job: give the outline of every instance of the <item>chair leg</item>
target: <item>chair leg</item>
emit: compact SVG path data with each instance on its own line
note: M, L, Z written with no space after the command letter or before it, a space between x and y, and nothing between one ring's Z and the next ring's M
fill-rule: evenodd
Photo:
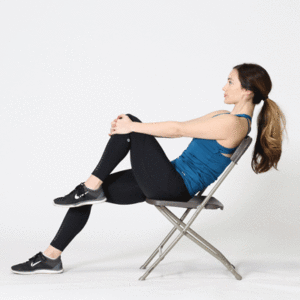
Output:
M140 268L141 269L146 269L147 265L151 262L158 252L160 256L161 255L163 246L164 246L174 233L177 229L175 225L173 228L161 243L155 250L147 260ZM180 221L183 221L186 217L190 211L191 209L192 208L188 208L184 213L180 219Z
M161 252L159 257L158 258L148 269L139 279L140 280L145 280L145 279L150 273L164 258L175 245L180 239L184 234L183 232L180 232L178 236L175 239L168 247L164 252ZM178 229L177 226L178 226L175 221L173 221L176 228L177 229ZM155 206L155 207L159 208L156 206Z
M180 239L183 235L181 232L177 237L169 246L164 252L162 252L158 259L154 262L144 274L144 275L139 278L139 280L145 280L145 279L154 268L158 265L161 260L163 260L166 255L175 245Z
M240 274L239 274L235 271L235 267L229 262L223 254L208 242L199 235L193 230L191 228L187 228L185 223L183 222L174 215L170 210L165 207L157 207L160 212L183 234L184 234L193 241L200 246L205 250L216 258L234 275L237 280L241 280L242 278Z
M208 247L204 249L208 251L208 252L216 257L216 255L220 255L222 257L226 259L221 252L220 252L213 246L207 241L204 239L202 237L189 227L185 230L188 232L199 242L203 242L202 247ZM182 229L183 231L186 226L187 225L176 217L170 210L165 207L163 208L162 208L166 214L168 214L177 224L182 226Z

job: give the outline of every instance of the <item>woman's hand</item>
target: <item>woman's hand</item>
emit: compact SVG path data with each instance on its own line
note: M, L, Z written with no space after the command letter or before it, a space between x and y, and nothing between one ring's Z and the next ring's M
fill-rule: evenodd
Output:
M116 134L127 134L131 132L132 131L131 128L133 121L125 114L121 114L112 122L111 123L111 128L109 136Z

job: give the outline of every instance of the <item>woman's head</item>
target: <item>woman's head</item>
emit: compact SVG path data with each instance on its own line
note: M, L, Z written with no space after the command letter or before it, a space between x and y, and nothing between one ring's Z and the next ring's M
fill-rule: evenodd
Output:
M228 104L234 104L242 100L245 101L251 101L254 105L258 104L263 100L264 104L257 118L257 130L258 130L256 142L253 153L251 166L255 173L262 173L267 171L273 167L277 170L277 164L281 157L282 149L283 132L286 128L286 120L284 114L276 103L268 97L272 87L272 83L269 75L264 68L256 64L245 63L233 67L227 83L223 88L226 95L225 100Z
M266 100L272 88L272 83L269 75L267 71L262 67L256 64L250 64L245 63L243 64L237 65L233 67L232 74L238 81L239 85L242 95L249 95L253 98L252 100L253 104L259 104L262 100Z

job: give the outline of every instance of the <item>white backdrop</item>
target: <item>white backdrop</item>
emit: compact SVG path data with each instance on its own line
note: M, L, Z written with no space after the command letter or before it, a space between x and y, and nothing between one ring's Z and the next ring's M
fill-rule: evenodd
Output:
M257 131L256 120L263 103L255 107L251 135L253 141L246 153L214 194L225 206L224 211L203 211L192 226L225 254L237 253L245 258L251 255L274 255L279 258L298 257L300 252L299 157L299 50L300 6L297 0L257 1L165 1L12 1L0 1L1 45L0 49L1 103L0 117L1 143L1 221L0 250L1 260L5 259L3 274L8 272L11 265L24 261L39 251L44 251L56 233L67 211L52 204L53 199L65 195L88 178L100 159L109 138L110 122L122 113L132 113L144 122L186 121L220 109L232 110L234 106L225 105L222 89L233 66L245 62L259 64L268 71L274 86L268 96L279 105L287 119L288 140L284 139L282 155L277 170L273 169L264 174L256 175L250 167ZM80 248L100 256L115 249L118 256L143 254L140 266L172 226L156 209L146 203L124 206L106 203L93 206L88 223L63 253L64 258ZM170 160L176 159L187 147L192 138L166 139L158 138L159 142ZM178 251L189 248L201 258L202 253L183 238L177 246ZM131 168L129 154L112 172Z

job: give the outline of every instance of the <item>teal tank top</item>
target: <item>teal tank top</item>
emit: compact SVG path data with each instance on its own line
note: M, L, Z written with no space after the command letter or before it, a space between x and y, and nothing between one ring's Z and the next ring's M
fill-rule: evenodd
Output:
M177 172L181 175L192 198L197 192L202 190L218 179L218 178L231 162L230 158L223 155L220 153L231 154L238 148L226 148L219 144L216 140L193 138L185 151L177 158L171 162ZM243 114L237 114L235 116L246 117L248 122L248 129L247 136L251 130L250 122L252 119L249 115ZM214 116L213 117L223 114L222 113Z

